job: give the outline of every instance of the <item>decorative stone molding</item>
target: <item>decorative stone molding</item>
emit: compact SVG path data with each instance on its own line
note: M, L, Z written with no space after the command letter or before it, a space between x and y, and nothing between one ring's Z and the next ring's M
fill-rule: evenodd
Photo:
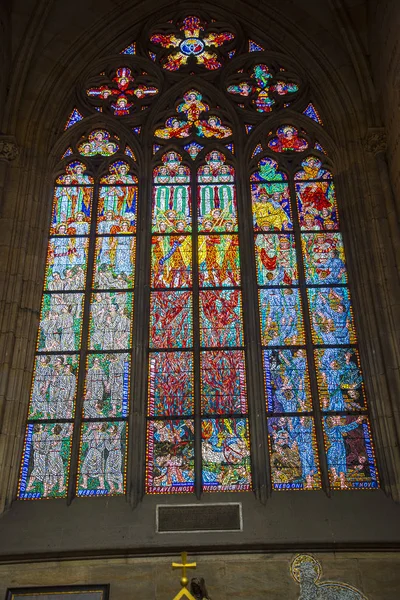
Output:
M19 154L19 149L15 139L13 136L1 135L0 133L0 160L4 160L10 162L18 158Z
M364 146L367 151L373 153L374 155L385 152L387 148L387 139L386 130L383 128L370 128L364 141Z

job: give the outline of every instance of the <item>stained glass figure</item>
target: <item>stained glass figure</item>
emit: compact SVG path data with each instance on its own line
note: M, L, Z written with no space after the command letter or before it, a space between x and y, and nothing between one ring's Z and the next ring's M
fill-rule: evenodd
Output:
M78 357L75 355L41 355L36 356L28 418L37 420L48 419L71 419L74 415L77 382L78 362Z
M171 151L162 156L163 164L155 168L153 172L153 193L152 228L153 232L161 233L172 232L178 233L191 230L191 202L190 179L190 171L188 167L182 164L182 157L175 152Z
M222 350L220 351L203 351L200 356L201 366L201 401L202 413L206 415L243 414L247 412L246 384L245 363L244 352L240 350Z
M43 294L41 316L39 325L38 344L37 349L43 351L55 351L60 352L78 350L80 346L80 342L82 321L82 312L83 294L79 293L63 293Z
M81 155L89 157L98 155L105 156L110 156L116 153L119 148L117 144L110 139L110 134L105 130L94 130L89 134L88 139L84 141L78 146L78 150Z
M323 418L327 460L331 487L341 489L353 489L378 488L379 484L371 433L368 419L364 416L349 416L331 415Z
M267 411L274 413L287 413L306 412L312 410L309 377L306 353L305 349L300 348L293 350L284 350L272 349L263 351L263 362L266 392L267 406Z
M191 287L192 283L192 240L190 236L184 236L169 235L167 236L153 236L152 240L151 261L151 286L155 288L180 288Z
M200 235L198 241L198 255L199 283L201 287L236 286L240 285L240 274L239 243L237 235ZM208 226L207 221L203 225ZM210 220L210 231L212 223Z
M134 232L136 227L137 183L137 178L129 173L129 165L122 161L117 161L109 167L110 174L101 178L101 185L99 193L97 230L99 234L126 234Z
M332 179L332 175L330 171L322 167L322 162L317 156L309 156L301 162L302 169L299 170L295 173L294 178L296 180L308 180L321 179L325 180L328 179Z
M259 294L262 344L266 346L277 346L300 345L305 344L304 335L304 329L300 297L298 288L273 288L269 289L260 289Z
M248 106L254 108L257 112L268 113L272 111L276 104L276 99L298 91L299 87L295 82L284 79L281 72L276 73L271 67L264 64L257 64L245 74L245 80L242 79L243 75L242 68L240 71L240 78L236 76L237 82L227 87L227 91L231 94L239 96L241 99L245 98L250 100Z
M296 181L296 193L300 224L301 230L337 230L339 226L337 213L335 189L333 181Z
M315 429L313 419L308 416L298 416L294 417L283 416L268 418L268 429L270 456L272 482L274 490L313 490L321 488L321 481L317 455Z
M202 424L202 478L204 490L208 492L217 491L246 491L250 489L251 485L250 458L250 444L247 419L226 419L203 419Z
M209 50L212 48L218 48L224 44L233 40L235 36L230 32L213 32L205 33L208 24L201 21L197 16L189 16L184 18L176 34L155 33L150 37L150 41L155 45L159 45L163 48L173 48L174 50L167 55L166 59L162 61L163 68L169 71L176 71L192 60L203 66L208 70L215 70L223 66L216 53Z
M112 111L115 116L125 116L130 114L134 109L134 103L130 100L141 100L156 95L158 91L157 87L146 85L144 78L139 75L138 77L133 75L132 70L127 67L120 67L114 72L113 83L104 83L98 87L89 88L86 93L90 97L108 102Z
M205 119L200 118L201 114L210 111L210 107L202 101L202 94L194 88L184 94L182 103L177 106L177 113L186 115L184 120L173 116L167 119L164 128L159 128L155 130L154 135L159 138L166 139L172 139L176 138L180 139L188 137L193 132L198 136L202 138L212 138L223 139L232 135L232 130L227 126L222 123L221 118L215 115L210 115Z
M302 234L302 246L305 272L306 284L343 284L347 283L347 276L342 238L340 233L321 232L314 234Z
M78 290L83 291L85 285L87 262L88 240L83 237L66 238L60 237L53 237L49 241L46 264L45 283L44 290L49 291Z
M248 49L249 52L261 52L265 50L264 48L252 40L249 40Z
M64 128L66 130L84 118L82 114L75 108L74 108L68 118Z
M195 160L197 156L201 151L204 147L196 142L192 142L190 143L185 145L184 148L188 153L193 161L194 160Z
M127 222L122 222L120 235L111 236L97 238L95 250L95 262L93 287L97 289L127 289L133 287L134 279L135 251L135 238L130 235L121 235L130 231L123 231L128 228Z
M193 492L194 488L194 421L186 419L172 420L152 421L148 422L147 437L147 450L146 485L147 493L184 493Z
M336 288L310 288L307 290L308 296L310 315L312 323L312 336L314 344L341 345L346 345L356 343L356 337L354 327L350 297L348 289L335 287Z
M286 285L294 285L298 283L297 262L294 237L292 234L259 234L255 236L255 249L257 276L259 286Z
M133 311L133 294L130 292L97 292L92 295L90 311L89 334L89 348L96 350L125 350L130 348L131 344L132 315Z
M69 465L71 450L71 444L73 425L68 423L58 423L46 424L36 423L27 425L25 437L18 496L21 499L60 498L66 497L69 472Z
M125 492L126 462L127 424L123 421L102 421L85 423L82 425L78 475L77 490L77 496L90 496L121 495Z
M234 170L232 166L225 164L226 160L223 154L217 151L212 151L205 158L206 163L198 169L198 211L199 231L211 232L230 231L237 231L237 219L236 194L234 180Z
M242 311L241 296L240 290L204 290L199 292L200 332L200 342L203 347L235 347L243 345Z
M298 130L294 127L290 125L285 125L278 128L276 137L273 137L268 143L268 147L275 152L279 153L295 151L296 152L301 152L307 149L309 145L306 139L299 136Z
M324 411L336 411L340 412L349 411L358 411L366 409L366 405L363 381L358 351L354 348L345 347L343 348L329 348L319 349L314 351L315 361L317 368L317 377L320 403L321 407Z
M191 352L151 352L149 362L149 395L148 412L149 416L180 416L193 414L194 410L194 389L193 356Z
M130 375L130 359L128 353L114 353L110 354L93 354L88 356L86 370L84 394L83 417L88 418L97 419L101 418L126 417L128 413Z
M189 291L169 291L165 292L152 292L150 302L150 346L153 348L188 348L192 346L192 325L193 321L192 308L192 293Z
M315 107L312 103L309 103L305 110L304 109L303 114L307 116L314 121L320 125L323 125L323 123L318 112Z

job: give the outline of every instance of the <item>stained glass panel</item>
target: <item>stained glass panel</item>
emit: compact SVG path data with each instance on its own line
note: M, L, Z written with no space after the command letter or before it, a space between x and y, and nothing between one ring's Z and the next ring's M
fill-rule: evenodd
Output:
M255 250L257 274L257 281L260 286L279 285L292 285L298 283L297 263L294 236L290 234L260 234L255 236Z
M295 350L263 350L263 362L266 392L267 408L268 412L281 413L301 412L312 411L312 406L309 378L306 353L305 349L299 349Z
M202 424L202 477L204 490L209 492L216 491L246 491L250 489L251 483L250 456L250 444L247 420L243 418L239 419L203 419Z
M341 345L346 345L356 343L356 338L353 320L351 304L349 292L347 288L309 288L307 291L308 295L310 316L312 323L312 336L315 344Z
M242 414L247 412L245 360L243 351L211 351L201 352L200 360L201 362L201 405L203 414Z
M81 237L72 238L58 237L50 238L49 242L46 265L45 283L44 290L49 291L76 290L83 291L85 286L87 263L88 240Z
M240 285L239 241L237 235L201 235L198 239L198 255L199 283L201 287L237 286Z
M290 125L285 125L278 128L276 137L273 137L268 143L268 147L275 152L279 153L294 152L302 152L308 148L308 141L300 135L297 129Z
M306 416L296 417L273 417L268 419L268 430L272 481L274 490L286 490L321 489L321 482L317 454L317 448L314 423L312 417Z
M304 181L295 183L300 226L302 230L337 230L339 227L334 183L331 181Z
M331 488L352 489L375 488L379 487L379 483L369 421L367 417L361 416L357 417L351 416L343 417L339 415L331 415L323 419L328 468Z
M342 238L340 233L324 233L313 234L302 234L302 244L304 263L306 282L308 284L343 284L347 283L347 276Z
M152 236L151 261L151 286L155 288L163 288L178 287L176 288L189 287L192 285L192 240L190 236Z
M127 424L123 421L103 421L99 422L82 423L77 488L77 496L91 496L120 495L125 492L127 432Z
M89 345L90 349L99 350L121 350L130 348L131 344L132 315L133 311L133 294L130 292L97 292L92 295L90 312L89 333Z
M96 241L95 253L94 286L95 289L123 289L132 288L134 283L134 274L136 243L135 238L130 235L119 235L110 237L99 237Z
M24 446L18 495L20 499L59 498L66 497L69 471L73 425L68 423L36 424L27 424Z
M191 415L194 411L194 388L193 357L192 353L186 352L154 352L150 354L149 365L149 393L148 414L151 416L170 416Z
M237 231L237 219L236 196L234 181L234 170L232 166L225 163L226 159L223 154L215 150L209 153L205 158L206 163L198 169L198 209L199 231L219 232L222 231Z
M101 234L131 233L136 231L136 216L137 186L123 186L111 185L100 187L99 195L98 212L97 232ZM108 179L113 181L111 174Z
M358 411L366 408L363 380L358 351L354 348L325 348L314 351L317 370L317 377L320 402L321 406L324 411Z
M89 355L87 359L84 393L83 415L85 418L126 417L128 413L130 374L130 359L128 354L124 353L115 353L113 354L99 354Z
M69 351L78 350L80 346L80 342L82 321L82 312L83 294L79 293L55 293L43 295L41 315L39 327L38 344L37 350L52 351Z
M70 185L55 187L52 213L52 218L50 234L55 235L88 235L90 227L91 208L93 191L91 187L84 187L76 185L71 185L75 180L76 175L72 172L62 177L64 182ZM83 173L81 177L86 177Z
M274 288L272 289L260 289L259 294L262 344L268 346L301 345L305 343L304 334L304 329L299 290L295 288L286 288L282 289Z
M78 367L78 357L75 355L41 355L36 356L28 418L33 419L70 419L74 416Z
M182 157L175 152L171 151L166 154L162 157L163 165L156 167L153 172L153 180L154 184L153 191L152 231L160 233L190 231L191 227L191 201L190 178L190 169L186 166L182 164Z
M254 226L255 231L291 231L293 228L290 205L289 185L285 183L275 182L269 183L252 183L251 186Z
M242 346L243 340L241 292L237 290L228 290L216 291L208 290L199 292L200 330L200 342L202 347L217 347Z
M192 346L192 325L193 321L192 308L192 293L189 291L175 291L171 292L152 292L150 302L150 346L153 348L187 348Z
M149 421L147 431L147 451L146 488L148 493L185 493L194 491L194 424L192 420L176 420Z

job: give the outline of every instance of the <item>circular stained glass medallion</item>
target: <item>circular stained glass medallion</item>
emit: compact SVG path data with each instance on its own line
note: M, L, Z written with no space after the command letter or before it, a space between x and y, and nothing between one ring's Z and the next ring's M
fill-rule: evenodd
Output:
M204 51L204 47L205 47L204 43L201 39L197 38L187 38L182 41L180 45L180 51L187 56L192 55L196 56L200 54Z

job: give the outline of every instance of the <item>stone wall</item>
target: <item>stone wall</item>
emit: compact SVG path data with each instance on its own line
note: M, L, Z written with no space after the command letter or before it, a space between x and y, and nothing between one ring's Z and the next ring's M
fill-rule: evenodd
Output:
M109 600L126 600L133 598L144 600L171 600L179 590L179 571L172 571L171 560L178 560L180 556L164 556L156 558L116 558L110 559L12 564L0 564L0 597L4 598L7 587L95 584L111 584ZM300 595L299 585L291 576L290 567L294 554L237 554L212 556L208 555L189 555L188 559L197 561L197 569L188 576L204 577L209 595L212 600L228 600L232 598L244 600L296 600ZM322 573L319 583L328 580L345 583L361 591L368 600L394 600L399 597L400 585L400 553L350 553L317 553L313 555L322 565Z

